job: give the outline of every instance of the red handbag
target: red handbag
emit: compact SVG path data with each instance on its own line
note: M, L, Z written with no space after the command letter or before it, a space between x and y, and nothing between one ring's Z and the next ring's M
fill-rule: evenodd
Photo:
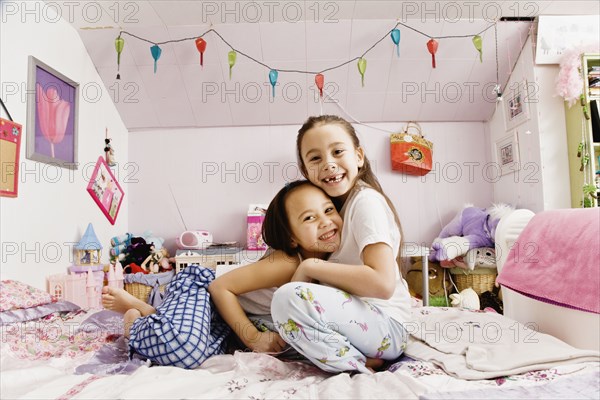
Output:
M426 140L422 134L420 125L417 122L409 121L405 127L403 132L391 135L390 141L392 170L398 171L406 174L422 176L431 171L432 167L432 160L433 146L432 142ZM412 134L407 131L412 127L417 130L419 134Z
M18 185L19 181L18 177L19 165L20 145L22 133L22 126L14 122L0 98L0 105L5 111L9 119L0 118L0 196L5 197L17 197L18 193Z

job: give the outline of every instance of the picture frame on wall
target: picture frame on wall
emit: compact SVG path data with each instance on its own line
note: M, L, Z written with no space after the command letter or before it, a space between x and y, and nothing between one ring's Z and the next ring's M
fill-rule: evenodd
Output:
M587 46L595 46L597 49L597 42L600 35L600 28L597 15L540 15L538 18L536 43L535 50L535 64L559 64L563 58L567 50L574 48L583 48Z
M115 224L123 199L125 193L110 169L104 158L100 156L97 161L88 185L87 190L95 202L112 225Z
M27 146L26 157L32 160L55 165L63 168L77 169L78 122L79 100L79 83L75 82L33 56L29 56L28 87L30 91L27 107Z
M505 119L505 123L506 131L509 131L520 125L530 119L529 99L527 85L527 81L515 82L508 86L504 101Z
M515 130L495 142L495 151L496 161L499 167L501 177L502 176L520 170L518 138L518 132Z

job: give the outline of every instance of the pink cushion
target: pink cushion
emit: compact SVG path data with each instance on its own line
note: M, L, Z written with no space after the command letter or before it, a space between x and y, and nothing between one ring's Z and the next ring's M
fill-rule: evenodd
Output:
M24 309L46 304L51 303L53 300L50 294L42 290L33 287L18 281L10 280L0 281L0 312L18 309Z

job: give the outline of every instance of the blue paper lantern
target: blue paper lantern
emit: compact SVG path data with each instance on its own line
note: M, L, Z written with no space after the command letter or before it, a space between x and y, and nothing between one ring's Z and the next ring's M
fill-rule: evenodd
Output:
M272 85L273 95L273 99L275 96L275 86L277 82L278 76L278 71L274 70L271 70L269 73L269 78L270 84Z
M154 60L154 73L156 73L157 69L157 62L160 57L162 52L161 48L157 45L155 45L151 47L151 53Z
M391 38L394 43L395 44L397 49L397 54L399 58L399 44L401 36L400 30L398 29L393 29L391 32Z

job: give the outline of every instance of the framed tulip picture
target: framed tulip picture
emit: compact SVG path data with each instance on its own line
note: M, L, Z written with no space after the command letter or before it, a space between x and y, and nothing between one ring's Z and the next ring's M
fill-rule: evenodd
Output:
M79 96L79 84L73 81L34 57L30 55L29 60L28 87L29 93L27 112L27 150L26 155L28 159L51 164L70 169L77 169L77 143Z

